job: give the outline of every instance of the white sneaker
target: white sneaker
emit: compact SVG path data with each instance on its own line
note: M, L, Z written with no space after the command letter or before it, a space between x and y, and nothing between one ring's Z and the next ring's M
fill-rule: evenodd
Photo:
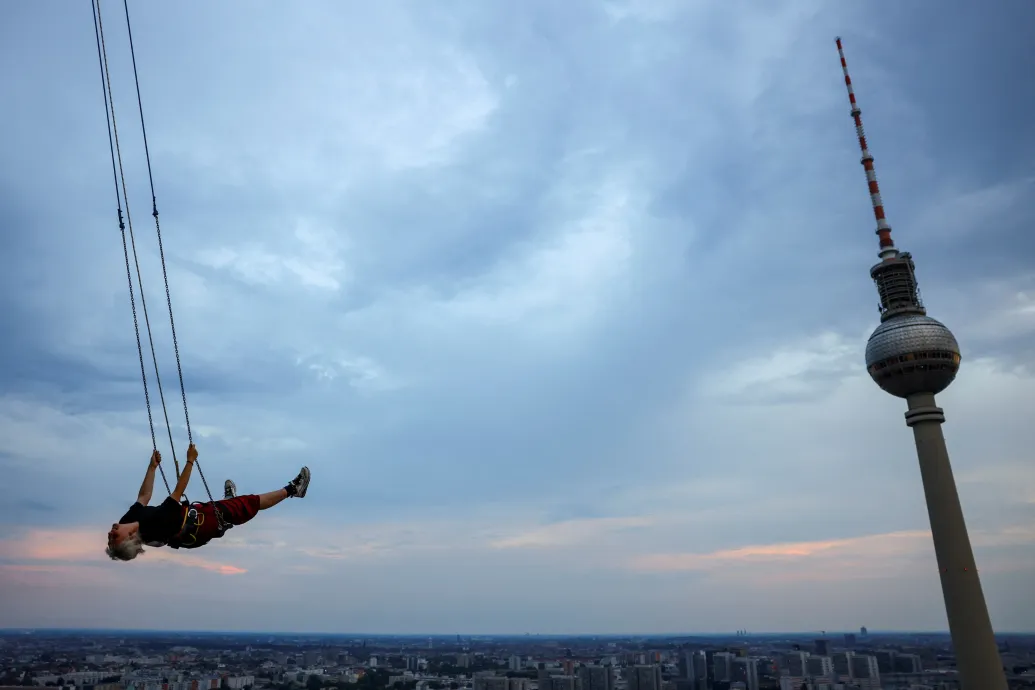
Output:
M236 487L235 483L231 479L227 479L224 484L224 499L230 499L236 497Z
M298 475L289 484L294 487L295 492L293 495L294 497L301 498L305 496L310 480L310 471L308 467L302 467L302 468Z

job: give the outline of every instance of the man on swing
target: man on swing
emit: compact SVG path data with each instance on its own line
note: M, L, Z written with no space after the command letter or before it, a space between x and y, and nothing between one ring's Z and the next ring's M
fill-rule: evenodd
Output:
M304 466L298 475L282 489L258 495L237 496L235 484L229 478L224 484L224 500L190 504L180 502L188 484L193 466L198 456L197 448L192 443L187 450L186 463L173 491L159 506L149 507L156 472L162 457L157 449L153 453L136 501L108 533L108 545L105 552L114 560L130 561L144 551L143 546L169 546L173 548L197 548L221 536L232 527L249 521L260 511L276 505L288 497L301 498L305 496L310 479L310 470Z

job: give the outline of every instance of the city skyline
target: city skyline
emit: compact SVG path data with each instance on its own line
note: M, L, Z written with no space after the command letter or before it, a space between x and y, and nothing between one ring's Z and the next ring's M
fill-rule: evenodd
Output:
M576 632L542 633L533 631L511 632L420 631L403 633L387 632L367 632L360 630L339 630L331 632L316 630L299 630L155 628L140 627L132 628L35 628L16 627L0 628L2 634L23 633L27 634L84 633L103 635L122 633L137 635L270 635L276 637L313 637L339 639L432 639L455 643L458 636L463 644L488 640L513 640L531 637L543 640L587 639L661 639L665 640L696 639L714 640L714 643L772 639L787 640L807 640L810 644L820 638L841 644L846 635L859 637L859 628L840 630L777 630L754 632L738 635L736 630L660 632ZM944 638L945 643L952 641L948 630L890 630L868 629L862 639L895 636L914 635L918 637ZM1028 638L1035 634L1035 630L1012 630L1002 633L996 631L997 638Z
M110 635L83 633L0 637L3 687L75 687L87 690L251 690L255 688L282 690L333 688L340 690L730 690L792 690L835 683L870 690L910 690L934 683L950 688L957 677L947 638L902 635L846 635L843 643L826 639L731 640L700 638L573 637L553 639L516 636L490 638L364 637L234 634L170 634ZM1035 636L1016 636L1003 641L1003 665L1015 688L1026 687L1035 657Z
M17 108L0 113L0 124L19 133L0 172L0 244L11 265L0 277L5 367L0 374L0 472L19 490L0 506L0 628L122 626L141 621L123 601L149 597L148 617L173 628L265 627L271 617L287 632L349 628L375 631L624 631L944 629L945 618L910 431L862 366L866 338L880 320L872 290L858 268L873 254L872 221L830 37L845 37L878 155L885 203L904 243L920 260L924 298L957 335L967 364L939 402L950 414L947 436L995 631L1035 629L1035 603L1024 596L1035 574L1035 467L1030 463L1035 277L1031 272L1035 137L1026 118L1035 88L1020 77L1035 66L1020 42L997 38L1031 22L1035 8L1019 4L986 14L960 3L910 9L879 2L880 11L787 2L749 12L659 2L443 9L394 4L351 10L328 3L242 13L237 5L164 7L130 4L191 421L210 485L232 476L242 493L281 487L304 462L314 470L309 496L190 554L153 549L130 565L105 560L103 533L133 499L151 453L114 210L90 12L50 12L47 3L18 3L0 31L0 56L22 66L10 85ZM104 3L116 91L149 303L160 304L161 289L119 3ZM168 334L156 325L164 382L176 377ZM191 605L175 600L183 583L191 583Z

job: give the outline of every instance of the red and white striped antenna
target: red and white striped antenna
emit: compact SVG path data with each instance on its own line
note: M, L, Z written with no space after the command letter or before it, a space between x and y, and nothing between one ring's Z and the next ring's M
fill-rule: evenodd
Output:
M841 38L837 37L836 42L844 75L845 82L851 107L851 113L855 126L862 155L861 162L864 168L868 184L874 214L877 224L876 234L878 235L880 248L879 257L885 260L894 258L899 254L891 237L891 226L887 222L873 163L873 157L868 148L867 142L861 119L861 111L857 103L843 50Z

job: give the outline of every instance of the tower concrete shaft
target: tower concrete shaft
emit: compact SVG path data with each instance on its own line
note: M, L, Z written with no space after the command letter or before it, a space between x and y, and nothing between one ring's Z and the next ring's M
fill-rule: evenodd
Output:
M960 364L959 346L949 329L928 315L919 295L912 258L907 252L899 252L893 242L876 179L873 159L862 125L861 114L848 71L840 38L836 40L865 170L877 226L881 261L870 272L880 296L881 323L871 336L866 348L866 364L871 377L884 391L907 400L906 424L913 429L949 627L963 690L1007 690L1006 679L977 570L941 426L946 418L936 403L934 396L952 384Z
M932 393L916 393L907 398L906 424L913 429L949 627L963 690L1008 690L1002 663L979 577L941 426L945 418Z

